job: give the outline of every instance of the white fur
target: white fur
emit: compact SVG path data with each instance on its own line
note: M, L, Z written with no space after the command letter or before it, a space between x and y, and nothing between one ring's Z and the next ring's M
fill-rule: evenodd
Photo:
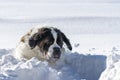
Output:
M52 57L53 53L52 55L53 51L53 48L56 47L60 48L60 46L56 43L57 39L57 32L52 28L51 27L51 32L53 36L54 39L54 43L49 47L48 54L48 58L47 56L48 59Z
M18 59L26 58L29 59L33 57L35 57L39 59L40 60L44 60L45 57L44 54L41 53L38 46L37 46L33 49L32 50L28 43L30 42L28 42L30 37L34 34L37 33L39 28L37 27L31 29L32 31L30 35L29 36L27 35L24 36L25 40L25 42L21 42L21 41L17 44L15 52L15 57Z
M33 49L31 49L31 48L28 43L29 43L29 39L33 34L37 33L39 28L33 28L31 34L30 35L26 35L24 36L25 40L25 42L20 41L17 46L16 49L15 56L17 59L21 59L24 58L29 59L33 57L35 57L39 59L40 60L45 60L51 58L53 54L52 55L53 51L54 46L55 47L59 47L60 49L60 47L56 42L57 36L57 32L52 28L51 27L51 32L55 40L53 44L49 47L48 54L46 57L45 54L40 52L40 50L38 46L37 46ZM64 50L62 47L61 51L62 53L63 51L62 50Z

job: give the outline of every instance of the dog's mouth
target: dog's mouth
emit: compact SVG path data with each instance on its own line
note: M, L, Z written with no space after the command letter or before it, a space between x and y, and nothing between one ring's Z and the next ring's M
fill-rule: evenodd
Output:
M61 56L61 52L53 52L51 56L50 55L46 55L47 61L55 63L53 62L55 62L59 60Z
M49 57L49 59L47 61L51 63L56 63L60 58L60 56L52 56L54 57Z
M54 52L53 54L53 58L56 59L60 59L61 53L62 52Z
M46 55L47 60L53 60L58 61L56 60L60 59L60 55L55 55L51 56L51 57L47 55L47 57Z
M60 55L54 55L54 57L52 58L59 59L60 57Z

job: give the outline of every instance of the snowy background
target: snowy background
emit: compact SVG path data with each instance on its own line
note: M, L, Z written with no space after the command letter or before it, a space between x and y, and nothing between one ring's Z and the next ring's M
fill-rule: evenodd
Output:
M1 0L0 3L0 80L120 80L120 68L119 70L120 64L120 1L118 0ZM66 52L62 58L62 59L58 61L58 64L52 66L45 62L38 61L36 58L32 58L32 59L27 61L25 60L20 61L14 58L14 50L19 39L19 38L31 28L38 25L47 25L54 26L60 29L68 36L73 47L73 51L72 52L66 51Z

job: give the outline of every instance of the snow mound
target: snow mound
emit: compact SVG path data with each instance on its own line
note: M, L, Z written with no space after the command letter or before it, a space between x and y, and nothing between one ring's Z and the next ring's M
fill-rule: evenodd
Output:
M12 49L0 49L0 57L3 55L10 53L14 50Z
M42 80L59 80L60 76L59 78L59 72L58 72L55 70L49 67L47 63L44 63L39 61L35 58L30 59L32 60L24 61L26 60L20 61L16 60L12 55L7 55L2 57L1 65L1 69L0 73L1 72L0 76L0 80L39 80L37 79Z
M120 47L113 47L113 48L110 55L107 56L107 68L105 70L102 74L99 80L120 80L120 75L119 77L120 73Z
M20 61L14 58L13 53L15 52L11 52L11 53L1 56L0 61L0 80L98 80L102 72L106 67L106 57L101 55L85 55L75 52L73 53L69 52L65 53L59 61L55 64L49 64L46 62L42 62L35 58L33 58L29 60L22 60ZM9 49L8 52L10 51Z

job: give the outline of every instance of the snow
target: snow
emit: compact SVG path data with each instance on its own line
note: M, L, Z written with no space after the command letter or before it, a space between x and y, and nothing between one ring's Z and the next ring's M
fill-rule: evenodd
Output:
M120 72L120 39L120 1L118 0L18 0L1 0L0 3L0 80L120 80L120 76L119 78ZM14 55L14 51L19 38L31 28L34 26L39 25L47 25L51 26L49 25L54 26L58 28L66 34L70 40L71 44L72 42L73 49L71 52L66 50L66 52L62 57L56 64L52 65L48 63L45 61L43 62L33 57L32 59L28 60L24 59L20 61L15 58Z
M78 0L80 1L76 0L64 0L66 1L62 0L56 0L58 1L54 0L19 0L21 1L17 0L1 0L1 2L5 2L10 3L10 2L14 3L12 2L21 3L27 3L25 2L33 3L37 2L38 3L42 3L40 2L47 3L78 3L82 2L80 3L87 2L88 3L92 2L95 3L93 2L100 3L98 2L105 3L106 2L111 3L109 2L113 3L120 2L119 0Z
M120 80L120 75L119 77L120 72L120 68L119 70L120 64L120 47L113 47L113 48L110 55L108 56L107 61L107 67L103 73L102 74L99 80Z
M40 18L44 18L67 17L92 17L90 16L95 17L120 17L120 11L119 9L120 5L119 1L113 1L113 4L112 1L105 1L105 2L103 1L99 2L101 1L96 2L92 1L90 3L86 1L82 2L78 1L69 1L69 2L64 0L64 1L59 0L51 2L49 0L48 2L42 1L38 2L40 1L32 1L34 0L27 1L29 0L25 1L22 0L18 1L19 0L15 1L15 0L11 2L7 1L3 1L3 3L1 0L0 7L0 18L4 18L8 19L12 18L17 19L15 18L20 19L27 19Z
M120 79L119 75L120 71L119 72L120 58L120 52L119 39L119 35L87 35L89 34L85 35L73 35L69 36L71 39L73 47L73 51L71 52L67 51L57 63L57 64L52 65L45 62L40 61L35 58L33 58L29 60L25 60L25 59L20 61L14 58L14 49L1 49L0 52L0 80L28 80L26 79L33 80L40 80L38 79L47 80L118 80ZM91 45L95 45L94 47ZM89 38L89 41L85 41L88 40ZM84 40L79 40L82 39ZM117 46L112 46L115 45ZM117 43L116 41L117 39Z
M53 65L46 63L48 62L42 62L38 60L35 58L33 58L29 60L24 60L18 61L20 60L15 59L13 55L14 51L12 52L10 50L7 51L12 53L10 53L2 56L0 63L0 80L33 80L66 80L78 80L82 79L91 80L97 80L99 77L102 71L105 69L106 65L106 57L101 55L85 55L81 54L74 52L76 53L65 53L61 60L60 60L55 64L51 64Z
M70 37L72 41L70 42L76 42L73 40L77 40L77 42L82 44L85 45L86 43L86 45L85 47L92 45L93 44L88 45L87 44L91 43L95 43L94 42L94 40L100 42L96 43L97 44L99 44L100 43L102 47L103 42L106 44L109 44L107 45L109 48L110 44L112 48L115 45L117 45L117 41L119 44L120 38L119 39L120 29L120 18L115 18L109 17L111 18L103 17L76 17L64 18L60 17L62 18L50 18L30 19L1 19L0 22L0 35L3 40L0 41L0 44L3 46L0 46L0 48L15 48L17 42L21 36L31 28L38 25L48 25L55 26L63 31L66 35L71 36L72 34L74 38L72 38ZM104 40L104 41L99 41L101 39L102 37ZM112 45L111 45L113 41L115 43ZM96 47L98 46L93 46L93 48ZM88 43L88 39L90 40ZM106 36L103 35L107 34L106 35ZM11 37L11 38L9 37L10 35ZM86 42L84 41L85 39L86 41ZM86 35L89 34L91 35ZM90 46L89 49L91 48ZM9 35L8 33L9 31ZM93 33L93 37L92 35ZM93 40L91 39L95 39ZM83 48L82 46L81 48ZM100 48L102 48L101 46ZM74 39L75 38L77 39ZM91 41L93 42L90 42Z
M40 80L38 79L45 80L100 80L118 80L120 79L119 74L120 73L119 69L120 61L119 62L120 57L119 53L120 49L120 36L119 38L120 32L120 22L119 24L120 18L116 18L110 17L109 18L105 17L76 17L64 18L60 17L62 18L55 18L29 19L1 19L0 24L0 26L4 26L5 27L0 27L1 36L0 45L0 80ZM19 39L19 37L29 30L32 26L39 25L46 24L48 25L55 26L60 29L67 35L70 40L72 44L73 48L72 52L66 51L66 52L62 58L62 59L58 61L56 65L51 65L46 62L42 62L40 61L35 58L33 58L29 60L22 60L20 61L14 58L14 50L17 43Z
M101 17L73 17L71 18L56 18L50 19L52 18L32 19L1 19L0 24L0 26L4 26L5 27L0 27L1 36L0 45L0 80L40 80L38 79L45 80L100 80L118 80L120 79L119 74L119 69L120 61L119 63L120 57L119 53L120 51L120 36L119 38L120 32L120 22L119 24L120 18L115 18L109 17L111 18ZM70 52L66 50L66 52L62 57L62 59L58 61L56 65L51 65L46 62L44 62L40 61L35 58L33 58L29 60L22 60L20 61L15 58L14 57L14 52L16 44L18 41L20 36L22 35L29 30L33 26L38 25L41 24L45 24L53 26L57 26L57 28L61 29L68 37L73 46L73 50Z

